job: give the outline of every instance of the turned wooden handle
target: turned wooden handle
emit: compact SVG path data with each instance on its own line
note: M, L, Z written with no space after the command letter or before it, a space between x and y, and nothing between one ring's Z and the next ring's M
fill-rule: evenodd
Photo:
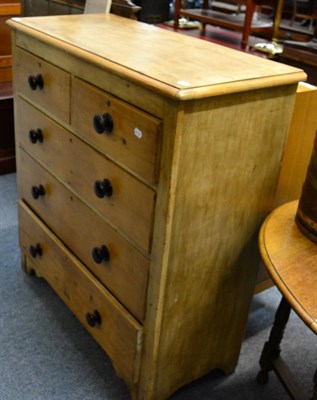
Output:
M28 78L29 87L34 91L38 89L41 89L41 91L44 87L44 80L42 75L40 74L36 75L30 75Z

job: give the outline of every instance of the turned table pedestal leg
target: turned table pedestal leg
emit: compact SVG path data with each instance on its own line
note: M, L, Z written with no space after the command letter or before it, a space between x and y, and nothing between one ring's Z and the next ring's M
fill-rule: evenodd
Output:
M275 315L275 319L270 334L268 341L264 345L260 359L260 364L261 370L257 376L257 382L261 384L267 383L268 379L268 373L274 369L274 361L279 357L280 353L280 344L283 337L284 331L290 315L291 308L286 299L283 296Z

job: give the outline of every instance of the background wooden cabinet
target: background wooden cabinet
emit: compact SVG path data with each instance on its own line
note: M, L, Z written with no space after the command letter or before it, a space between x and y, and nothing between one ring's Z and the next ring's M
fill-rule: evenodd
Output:
M66 14L78 14L82 13L85 5L85 0L22 0L22 15L25 16L63 15Z
M6 0L0 0L0 119L1 123L0 138L0 174L3 174L15 171L15 146L14 137L13 114L12 78L12 66L11 43L11 35L10 28L6 25L6 21L10 18L20 14L20 2L17 0L13 2L10 2Z
M84 10L85 6L85 0L22 0L22 16L34 16L57 15L82 14ZM129 18L136 18L135 14L139 11L140 7L136 6L131 0L112 0L111 12L115 14L123 16Z

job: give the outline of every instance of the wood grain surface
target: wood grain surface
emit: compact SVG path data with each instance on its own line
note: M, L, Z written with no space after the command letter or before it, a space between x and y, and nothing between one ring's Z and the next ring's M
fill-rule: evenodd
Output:
M297 226L295 219L298 204L298 200L285 204L275 210L266 220L261 229L259 242L261 254L266 267L271 277L278 288L299 316L313 332L317 333L317 245L301 233Z

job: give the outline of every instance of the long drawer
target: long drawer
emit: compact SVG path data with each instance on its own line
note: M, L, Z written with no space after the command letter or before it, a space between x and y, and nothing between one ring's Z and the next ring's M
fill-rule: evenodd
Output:
M35 268L38 275L44 277L71 310L107 353L115 366L127 382L131 384L137 380L138 364L142 341L142 327L111 295L62 244L32 212L20 201L19 211L20 231L20 244L27 263L30 262Z
M157 180L158 160L160 137L161 121L142 111L77 78L73 78L72 83L71 108L71 124L77 134L89 143L94 145L102 152L110 156L139 175L144 179L151 184L155 184Z
M70 74L59 68L21 49L17 48L14 56L16 68L15 82L15 86L18 92L45 109L52 113L63 122L70 123L70 83L71 81Z
M141 322L144 316L145 302L147 287L149 264L149 259L142 254L137 249L124 239L94 212L35 161L22 150L19 157L23 167L20 172L21 196L37 214L82 261L137 318Z
M99 212L101 216L127 235L146 252L150 251L155 200L155 191L148 187L112 162L71 133L66 130L23 100L18 98L17 105L20 117L16 123L21 145L35 158L47 166L45 167L58 176L66 185L70 187L86 202ZM35 134L41 132L42 140L36 140ZM29 140L32 133L35 140Z

